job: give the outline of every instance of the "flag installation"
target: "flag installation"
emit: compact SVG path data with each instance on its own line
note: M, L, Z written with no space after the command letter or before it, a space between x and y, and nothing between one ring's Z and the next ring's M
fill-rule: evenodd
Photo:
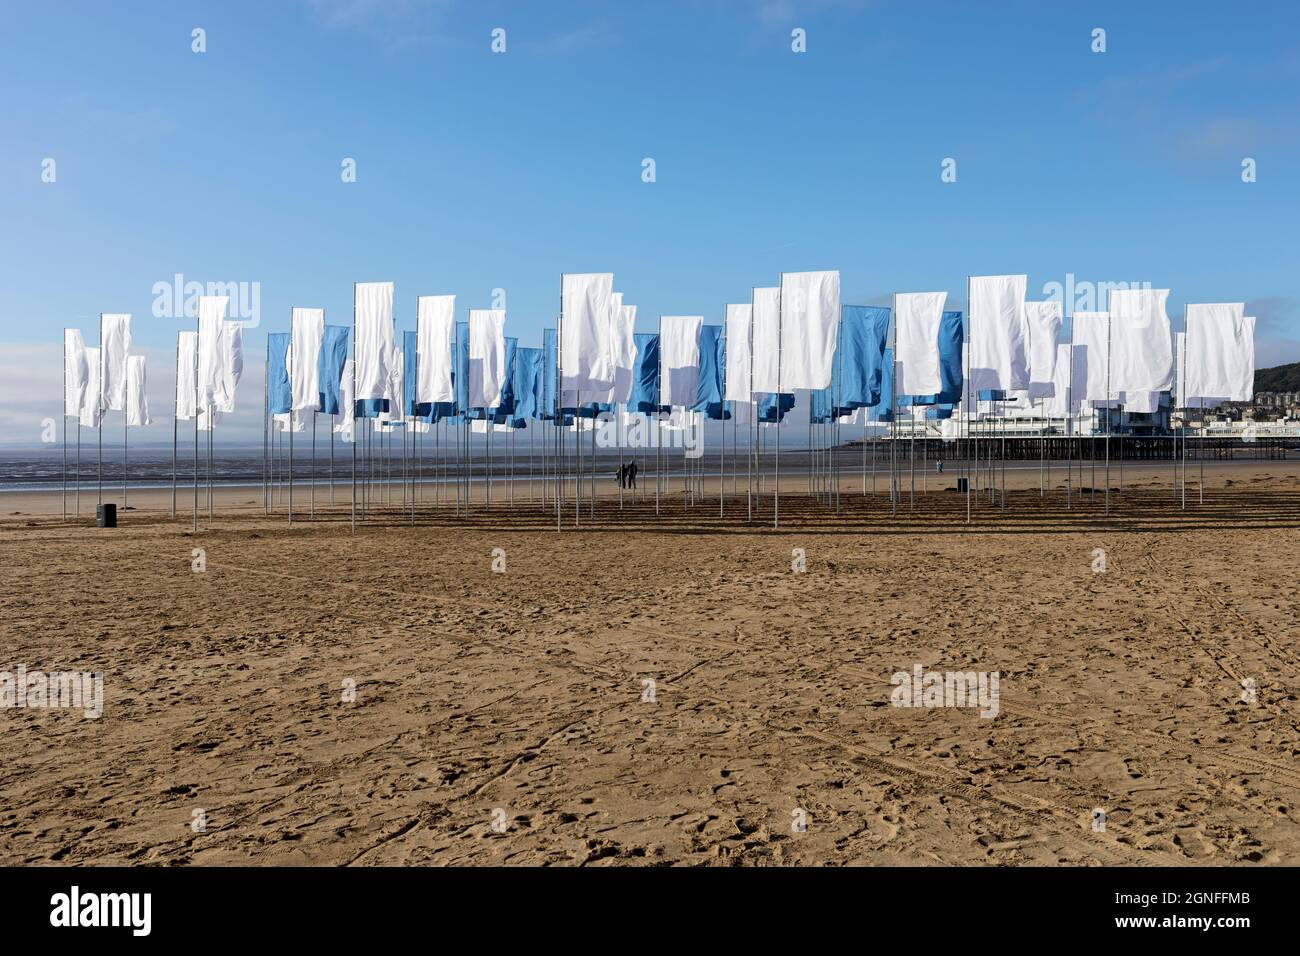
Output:
M456 482L456 508L473 509L474 484L501 475L505 459L493 456L491 436L547 422L553 426L527 435L530 483L539 436L544 507L562 510L568 498L581 512L587 494L594 514L606 457L617 447L619 475L628 461L649 467L634 449L654 445L656 510L662 505L664 450L720 434L716 421L731 420L716 448L719 515L725 515L726 431L731 431L733 488L736 457L748 456L750 520L771 468L773 520L779 519L782 434L758 427L783 423L801 391L810 395L808 447L797 465L813 498L839 507L842 452L858 438L843 439L839 425L860 423L864 496L869 458L878 463L881 436L910 443L903 453L913 471L936 450L924 443L941 435L933 423L957 419L941 431L965 460L962 476L992 491L995 461L1034 455L1040 458L1040 495L1050 486L1050 447L1079 438L1105 438L1077 451L1108 462L1112 435L1122 447L1127 435L1150 458L1169 408L1249 400L1253 389L1254 322L1241 303L1190 305L1176 347L1167 312L1168 290L1122 289L1111 292L1108 312L1075 312L1068 344L1059 342L1066 319L1057 301L1026 301L1027 275L970 277L967 312L948 309L948 292L897 293L891 307L841 305L839 271L779 273L779 285L752 287L749 302L726 304L720 325L707 325L701 315L662 315L658 333L636 332L637 310L614 287L613 273L564 274L557 327L542 330L540 349L508 334L504 309L473 309L458 323L454 295L417 296L414 330L396 326L392 282L355 284L353 326L326 326L323 309L291 309L289 331L268 334L264 430L264 474L278 471L271 431L300 431L303 410L339 416L334 432L353 438L353 517L366 511L400 485L413 520L427 452L411 435L431 433L436 482ZM243 368L243 325L228 319L225 296L197 296L196 327L177 334L175 417L208 432L208 472L212 476L212 428L231 413ZM99 348L87 349L78 330L65 330L63 410L93 428L111 408L136 427L149 421L143 357L131 354L130 315L103 314ZM691 453L681 463L683 508L698 501L708 466ZM898 444L888 444L891 503L897 514ZM401 480L392 466L393 430L402 429ZM289 501L293 493L293 443L286 440ZM511 437L507 460L514 481L516 441ZM1138 416L1096 415L1110 405ZM354 417L374 422L354 436Z

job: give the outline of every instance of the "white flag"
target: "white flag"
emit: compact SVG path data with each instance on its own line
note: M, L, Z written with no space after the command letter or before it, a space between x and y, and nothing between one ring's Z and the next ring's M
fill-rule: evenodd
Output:
M311 308L293 308L291 316L292 337L290 351L289 373L292 397L291 407L296 411L320 409L319 359L324 327L324 310Z
M194 417L196 405L196 370L198 333L194 331L181 331L178 338L177 376L175 401L176 417L181 420L189 420Z
M469 310L468 371L468 387L467 408L495 408L500 403L505 374L504 310Z
M80 415L88 378L86 350L81 330L75 329L65 329L64 356L65 361L64 394L64 415Z
M1029 383L1027 349L1028 345L1024 306L1027 275L974 277L970 278L970 373L973 391L1026 389Z
M900 373L896 388L897 393L902 395L925 396L936 395L942 391L942 382L939 355L939 333L947 292L900 293L895 296L896 352Z
M614 382L607 400L612 403L623 404L629 400L633 384L633 374L637 352L634 335L637 307L633 305L621 305L619 309L619 318L613 330L614 350L613 358L614 372Z
M130 314L101 314L101 387L106 410L120 411L125 408L126 392L127 358L131 344Z
M134 355L128 357L126 415L126 425L137 427L151 425L146 389L146 361L144 356Z
M594 392L603 393L613 381L611 362L610 322L613 273L596 274L566 274L562 276L562 297L560 351L561 386L564 390L590 394Z
M829 387L831 383L840 314L840 275L838 271L782 273L780 302L781 316L780 391L788 393L796 389L819 389Z
M82 395L78 416L80 425L87 427L96 427L100 425L103 415L103 407L100 388L102 368L101 349L87 347L85 351L87 370L86 387Z
M1028 360L1031 398L1050 395L1050 385L1054 383L1058 341L1063 323L1062 303L1054 301L1026 301L1024 305L1028 338Z
M661 404L682 408L694 405L698 396L700 351L699 346L699 331L703 324L703 316L662 316L660 329Z
M1047 404L1047 414L1051 417L1063 418L1073 413L1077 401L1072 393L1071 380L1071 360L1072 346L1066 343L1057 345L1057 354L1053 369L1053 378L1050 392L1046 396L1049 400Z
M388 402L387 410L380 413L378 417L381 422L401 421L406 415L405 402L404 377L405 368L404 353L401 348L394 346L388 363L390 370L388 386L385 397Z
M750 327L753 310L752 304L727 304L725 319L726 359L724 398L728 401L749 402L751 397L750 382L751 364Z
M1111 340L1111 391L1116 392L1162 391L1171 389L1174 371L1171 324L1165 310L1169 290L1138 289L1134 290L1112 290L1110 294Z
M417 376L416 401L421 403L452 402L455 398L452 381L452 348L455 330L455 295L423 296L417 298Z
M353 419L355 410L353 396L353 361L350 357L345 360L341 376L339 409L341 413L334 427L334 432L342 437L346 441L353 441Z
M389 388L390 364L394 348L393 297L393 282L375 282L371 283L357 283L355 287L355 326L356 330L355 357L356 371L355 398L358 402L385 399Z
M214 397L216 406L220 412L233 413L236 389L242 376L243 366L242 335L242 323L235 321L226 321L222 323L219 344L221 363L219 386Z
M779 369L780 288L753 288L752 293L752 393L774 393L778 391Z
M222 387L224 363L221 345L222 328L227 312L228 296L199 296L198 301L198 340L199 360L198 373L199 403L201 407L216 404L218 393Z
M1243 303L1222 303L1218 304L1189 304L1186 308L1186 337L1183 344L1185 351L1182 394L1196 407L1216 405L1225 400L1250 401L1253 388L1253 327L1248 356L1246 345L1246 320ZM1242 383L1248 376L1252 384L1243 398L1236 398L1242 391Z
M1107 405L1115 400L1117 393L1108 377L1108 370L1110 343L1110 324L1108 314L1103 312L1075 312L1072 317L1073 341L1079 362L1085 372L1081 377L1076 370L1074 382L1074 401L1083 400L1098 406Z

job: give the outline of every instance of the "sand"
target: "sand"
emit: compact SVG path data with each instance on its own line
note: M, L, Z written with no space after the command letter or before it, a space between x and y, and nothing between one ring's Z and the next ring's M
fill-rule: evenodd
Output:
M553 517L522 504L465 520L377 511L353 538L342 506L293 524L261 514L260 490L222 493L217 518L194 533L161 511L170 493L143 493L114 531L58 520L59 496L11 494L0 500L1 668L104 671L105 713L95 720L73 711L1 710L7 756L0 770L0 863L11 864L1167 865L1300 863L1300 773L1299 476L1293 463L1259 462L1209 472L1204 505L1192 483L1186 512L1170 493L1168 468L1131 468L1106 520L1098 497L1038 496L1036 470L1013 479L1005 517L985 500L968 528L950 473L893 518L885 496L861 497L860 480L845 478L840 517L808 497L789 496L782 530L745 527L743 498L720 521L716 497L684 508L679 490L657 519L645 501L618 514L607 493L598 519L556 534ZM968 708L891 707L892 673L923 668L999 673L999 712L991 720ZM206 571L191 571L193 548L204 549ZM504 549L506 572L492 572L495 548ZM792 571L792 551L802 548L807 570ZM1105 830L1092 829L1093 808L1105 809Z

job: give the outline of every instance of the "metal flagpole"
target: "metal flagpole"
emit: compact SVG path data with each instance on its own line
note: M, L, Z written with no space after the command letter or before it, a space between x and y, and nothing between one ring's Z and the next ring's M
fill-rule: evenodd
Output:
M75 516L79 518L80 512L80 507L79 503L80 495L80 463L81 459L80 452L81 448L80 435L81 430L80 415L80 409L78 409L76 438L76 471L74 497L74 510Z
M199 398L200 388L199 375L201 343L200 326L200 318L196 313L196 339L194 372L195 376L194 429L193 500L192 531L197 531L199 462L199 419L200 403Z
M1040 451L1040 498L1044 497L1045 493L1045 477L1044 470L1046 461L1045 450L1045 435L1043 415L1044 402L1041 396L1038 398Z
M915 452L916 404L909 404L909 467L910 477L909 500L909 511L914 511L915 497Z
M1178 431L1183 433L1183 442L1182 453L1178 461L1182 463L1183 479L1182 483L1183 511L1187 511L1187 386L1186 382L1187 374L1187 307L1183 306L1183 381L1179 381L1179 390L1182 394L1183 407L1179 418ZM78 466L78 476L81 471Z
M68 386L67 367L67 330L65 326L63 341L63 388L61 414L62 432L62 501L63 521L67 521L67 411Z
M1001 434L1000 453L1000 509L1003 514L1006 510L1006 491L1005 487L1006 473L1006 448L1007 420L1005 392L1003 392L1003 398L999 401L1000 411L999 417Z
M288 460L288 524L292 525L293 511L293 501L294 483L293 474L294 452L293 448L294 434L294 423L295 411L291 387L291 396L288 427L288 439L289 443ZM291 333L291 337L286 357L286 366L292 370L293 356L295 345Z
M211 523L212 517L212 446L217 428L217 407L209 404L208 409L208 519Z
M264 377L263 432L263 447L262 474L264 514L269 514L271 505L270 499L269 470L270 463L269 454L269 333L267 334L268 344L266 355ZM178 337L178 363L179 361L179 335Z
M1110 380L1111 362L1111 314L1107 311L1107 332L1106 395L1106 427L1105 450L1106 457L1105 470L1106 489L1105 494L1105 514L1109 516L1110 486L1110 452L1112 416Z
M721 406L723 418L721 420L721 438L719 468L719 517L723 517L725 510L725 476L726 454L726 423L727 405L726 401L727 387L727 330L726 311L724 307L724 318L722 326L723 357L722 366L718 371L722 382Z
M1075 417L1072 415L1074 403L1073 387L1074 355L1074 336L1073 315L1070 319L1071 334L1070 339L1070 344L1067 354L1069 362L1069 377L1067 387L1066 418L1067 444L1067 478L1066 482L1067 502L1067 510L1072 510L1073 466L1074 432ZM1064 297L1063 299L1063 315L1064 313Z
M780 449L781 427L783 419L783 411L781 407L781 372L782 350L783 308L783 289L784 273L781 274L778 290L778 346L776 411L777 415L775 445L774 498L774 528L779 528L780 456Z
M309 519L314 520L314 499L315 483L316 439L316 427L317 411L314 407L311 414L312 430L311 455L311 465L309 471Z
M753 518L754 486L754 476L758 443L758 404L754 397L753 381L754 300L753 288L751 286L751 309L748 333L749 341L750 372L749 377L750 411L747 440L748 475L747 494L747 522L752 524Z
M658 342L657 361L657 387L652 421L654 425L654 438L656 450L655 512L657 516L660 511L660 498L662 478L662 457L659 421L659 411L661 407L663 387L662 372L662 315L660 315L657 337Z
M899 493L896 466L897 424L897 384L896 380L897 364L896 358L897 314L897 296L895 292L892 299L890 338L892 342L889 359L890 363L891 399L890 411L891 455L890 485L891 491L891 516L896 516Z
M127 506L127 491L128 483L127 479L128 463L128 440L129 418L128 412L126 406L126 401L124 401L123 415L124 419L123 471L122 482L123 480L123 511L125 511ZM129 383L123 386L129 390Z
M971 523L972 493L971 486L973 477L971 465L971 427L973 415L977 408L977 401L970 377L970 349L973 331L973 313L971 307L971 277L968 275L968 294L966 306L966 327L963 342L965 357L965 373L963 385L963 411L965 439L964 469L966 480L966 524Z
M563 323L563 275L562 273L560 292L560 313L557 319L555 385L554 392L555 409L554 426L554 470L553 483L555 500L556 528L557 532L562 531L562 497L560 475L561 459L563 440L560 430L562 426L562 361L563 339L562 335Z
M104 378L105 360L103 336L103 312L100 316L99 352L100 360L99 399L96 420L98 468L97 483L97 506L102 504L102 471L103 467L102 458L102 432L106 411L104 407Z
M353 388L351 392L351 401L352 407L341 411L351 417L352 423L351 434L352 456L352 490L351 513L351 533L355 535L356 523L357 465L357 452L358 432L356 420L357 357L356 338L357 327L356 322L356 285L354 281L354 296L353 325L350 340L353 363Z

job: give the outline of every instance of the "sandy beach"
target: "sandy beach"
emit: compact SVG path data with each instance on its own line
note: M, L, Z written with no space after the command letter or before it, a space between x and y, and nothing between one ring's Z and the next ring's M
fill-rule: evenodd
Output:
M676 495L618 505L606 479L595 517L556 533L553 515L518 498L461 519L422 500L414 525L399 505L375 509L353 537L342 485L332 510L318 488L316 521L263 515L260 488L218 490L215 517L192 532L185 488L173 521L168 490L141 491L115 530L93 528L94 489L79 521L60 521L61 496L30 493L0 497L3 669L103 671L103 716L67 710L7 709L0 861L9 864L1113 865L1300 864L1299 622L1300 462L1209 464L1203 505L1190 464L1187 510L1172 492L1170 465L1127 463L1122 494L1112 465L1112 517L1102 516L1102 490L1065 499L1059 469L1041 498L1037 467L1009 470L1006 514L983 497L969 526L951 473L926 478L926 490L892 517L882 476L877 495L862 496L860 475L842 475L840 513L787 484L779 532L764 499L755 527L745 525L744 479L720 518L714 478L693 506ZM998 674L997 715L966 707L893 707L891 675L916 668Z

